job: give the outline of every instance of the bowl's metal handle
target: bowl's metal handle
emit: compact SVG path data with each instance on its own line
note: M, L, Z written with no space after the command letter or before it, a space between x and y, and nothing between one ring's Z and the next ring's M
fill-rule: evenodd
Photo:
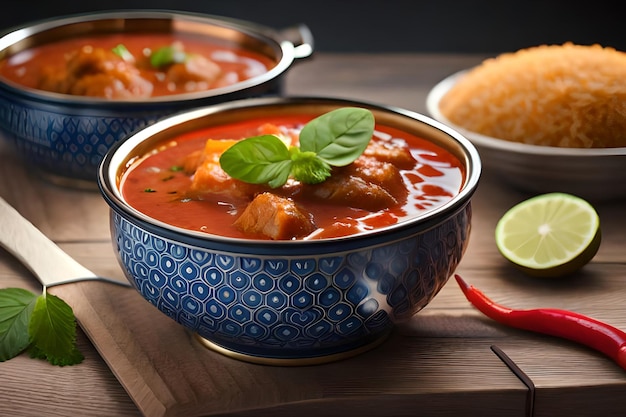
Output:
M290 27L285 28L279 31L279 34L286 40L290 42L294 45L294 55L296 59L301 59L306 58L312 55L314 50L314 39L312 33L306 24L301 23Z

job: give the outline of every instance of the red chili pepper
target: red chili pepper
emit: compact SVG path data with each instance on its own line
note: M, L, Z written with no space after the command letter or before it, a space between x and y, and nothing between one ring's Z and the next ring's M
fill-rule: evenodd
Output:
M479 290L465 282L459 275L455 275L456 280L467 299L476 308L490 318L503 324L513 327L559 337L580 343L603 353L611 358L622 368L626 369L626 332L620 330L605 323L581 314L565 310L544 308L524 310L514 310L498 304L487 297Z

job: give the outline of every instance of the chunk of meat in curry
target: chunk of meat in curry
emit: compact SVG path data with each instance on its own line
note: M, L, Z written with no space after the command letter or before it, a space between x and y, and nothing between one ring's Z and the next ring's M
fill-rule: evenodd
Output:
M150 97L153 90L153 84L141 76L139 69L131 63L125 61L110 50L99 48L92 48L87 46L68 55L66 67L63 71L56 68L43 68L39 87L44 90L67 94L115 99L142 98Z
M203 150L192 153L187 156L183 162L183 169L188 175L192 175L192 181L190 189L192 195L200 196L203 194L220 194L230 196L237 199L243 199L250 200L256 194L268 188L260 185L246 183L231 177L222 170L219 163L219 157L226 149L236 143L236 140L207 140Z
M336 175L332 175L325 181L319 184L303 186L304 194L309 198L313 197L317 199L321 199L334 204L344 204L355 208L359 208L371 211L377 211L397 204L398 202L389 192L382 187L374 183L368 181L358 176L346 174L340 171Z
M324 183L318 185L319 190L314 192L319 194L324 193L339 194L337 202L341 202L341 198L348 199L345 201L357 205L356 207L372 210L377 210L405 200L408 192L404 184L400 169L394 163L380 160L373 155L369 156L362 155L351 164L345 167L334 169L333 174L339 181L345 181L345 186L340 183L332 185L337 189L333 192L328 190L329 186ZM361 197L369 200L361 202Z
M300 239L316 230L314 217L293 199L324 201L332 211L332 205L344 205L373 212L386 209L406 200L408 193L400 170L412 168L416 163L408 147L386 146L378 142L372 142L364 153L351 164L345 167L334 168L331 176L324 182L312 185L291 181L281 188L272 190L265 186L245 183L230 177L219 167L219 155L234 142L227 140L208 140L204 150L200 153L190 154L185 163L185 171L193 173L191 191L200 196L204 193L229 195L239 200L243 199L249 202L233 224L247 234L259 234L274 239Z
M154 89L154 85L150 78L146 77L141 70L150 66L149 57L126 60L110 50L102 48L94 48L90 46L84 46L78 50L68 53L64 68L50 67L43 68L38 88L49 91L66 94L114 99L144 99L152 96ZM158 69L156 76L164 79L172 91L180 91L189 92L205 90L215 85L223 74L219 65L203 56L196 54L189 54L183 62L172 63ZM149 74L156 70L152 68Z
M234 225L249 234L260 234L275 240L287 240L305 236L313 232L317 228L312 215L298 206L292 199L276 195L270 192L262 192L256 196L234 223Z
M206 90L217 81L222 76L222 71L219 65L201 55L191 55L183 62L172 64L166 71L166 77L168 81L176 85L181 86L183 90L188 91Z

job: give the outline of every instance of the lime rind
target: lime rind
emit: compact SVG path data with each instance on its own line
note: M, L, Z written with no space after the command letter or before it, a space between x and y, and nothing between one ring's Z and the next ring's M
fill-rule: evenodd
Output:
M509 209L497 224L495 233L497 247L504 257L524 271L534 275L560 275L573 272L591 260L599 248L600 238L600 219L595 209L586 201L573 195L562 193L549 193L530 198Z

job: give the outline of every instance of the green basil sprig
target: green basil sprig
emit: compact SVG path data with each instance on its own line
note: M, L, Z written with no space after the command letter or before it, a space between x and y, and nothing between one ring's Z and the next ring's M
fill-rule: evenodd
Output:
M230 176L245 182L256 184L266 184L273 188L283 186L290 177L307 184L315 184L325 181L331 174L331 166L345 166L353 162L363 153L372 137L375 124L374 116L370 110L353 107L344 107L326 113L310 121L302 128L299 138L300 146L287 147L279 138L273 135L262 135L241 140L226 150L220 157L220 166Z
M172 45L162 47L157 50L150 55L150 63L154 68L158 68L166 66L177 63L181 63L185 62L187 58L187 54L177 46Z
M184 52L181 48L176 45L171 45L159 48L150 55L150 63L152 67L159 68L167 66L172 64L185 62L188 58L188 54ZM135 58L124 44L119 44L112 49L112 52L127 62L134 62Z

